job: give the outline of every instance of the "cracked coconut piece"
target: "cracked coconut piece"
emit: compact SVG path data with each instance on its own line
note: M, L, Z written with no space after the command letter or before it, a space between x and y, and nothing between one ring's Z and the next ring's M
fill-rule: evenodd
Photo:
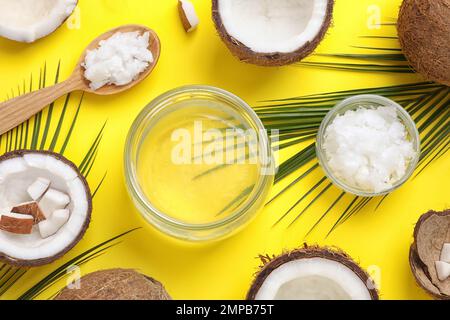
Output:
M35 267L51 263L69 251L81 239L89 225L92 209L92 196L87 182L76 165L61 155L52 152L31 150L19 150L0 155L0 214L4 212L0 236L0 258L1 262L20 267ZM45 224L55 231L48 231L45 235L56 233L46 238L41 238L41 230L44 234ZM61 209L66 210L62 214L56 211ZM69 212L71 217L66 219ZM48 219L53 220L44 224ZM37 199L32 201L32 196ZM47 188L48 180L50 184Z
M410 253L410 265L418 284L429 293L438 299L450 299L450 277L443 280L439 280L443 277L441 269L441 276L437 272L442 268L442 263L435 264L441 259L443 248L448 243L450 243L450 210L446 210L441 212L429 211L420 217L414 229L414 242L411 246Z
M44 214L40 208L37 202L33 201L33 202L24 203L19 205L12 208L11 212L24 215L29 215L33 217L34 219L34 224L36 224L46 219L45 215Z
M291 251L272 258L266 256L262 258L263 265L254 280L247 295L247 300L375 300L380 299L375 284L368 274L349 256L340 250L325 247L309 246Z
M40 234L43 239L47 238L57 233L62 226L69 220L70 215L70 211L67 209L60 209L62 210L58 210L54 211L50 218L44 221L43 221L38 225Z
M28 187L27 191L31 198L36 201L40 199L45 193L49 188L50 186L51 181L45 178L44 178L39 177L33 184Z
M191 1L185 0L179 0L178 5L178 9L181 21L184 28L186 32L190 32L194 30L198 25L199 23L199 19L196 13L194 6Z
M221 38L231 52L243 62L264 66L281 66L297 62L311 54L323 39L331 23L334 4L335 0L245 0L212 0L212 13L215 26Z
M7 213L1 215L0 222L0 229L7 232L15 234L23 234L21 235L31 234L34 223L34 220L33 216L14 213Z
M57 210L64 209L70 202L70 197L66 194L57 190L53 189L49 189L44 195L40 201L39 206L47 219Z
M0 36L8 38L12 40L29 43L46 36L55 31L58 27L62 25L71 14L77 5L78 0L41 0L37 1L29 0L4 0L0 2Z

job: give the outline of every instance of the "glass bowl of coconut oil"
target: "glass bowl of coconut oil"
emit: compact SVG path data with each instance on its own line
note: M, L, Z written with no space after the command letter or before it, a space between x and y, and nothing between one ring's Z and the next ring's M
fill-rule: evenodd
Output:
M127 188L135 205L144 218L160 231L177 238L193 241L201 241L218 239L231 235L247 224L264 205L274 180L274 167L272 151L266 130L254 111L242 100L229 92L214 87L204 86L186 86L168 92L155 99L140 113L130 129L125 148L125 173Z
M316 151L319 163L328 178L338 187L349 193L364 197L372 197L386 195L401 187L411 176L416 168L420 157L420 136L414 121L403 107L388 98L376 95L359 95L344 100L332 109L323 120L319 129L316 142Z

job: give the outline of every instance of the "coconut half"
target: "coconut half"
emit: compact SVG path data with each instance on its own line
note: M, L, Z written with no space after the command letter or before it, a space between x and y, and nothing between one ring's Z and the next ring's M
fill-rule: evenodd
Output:
M46 36L54 31L71 15L77 4L78 0L0 0L0 36L16 41L29 43Z
M293 63L299 61L309 55L316 48L323 38L331 23L334 1L330 0L241 0L213 0L212 11L214 23L220 36L232 53L243 61L264 66L279 66Z
M443 247L445 243L450 243L450 209L442 212L431 211L421 216L415 227L414 234L414 242L411 247L409 259L412 272L419 286L426 290L429 294L438 299L450 299L450 277L444 280L440 280L436 268L436 263L440 260Z
M0 157L0 222L3 221L3 215L7 216L7 223L10 219L11 212L24 215L32 206L34 200L31 195L36 195L29 188L38 181L43 182L50 181L49 190L41 195L39 206L42 212L37 216L33 216L36 222L30 234L19 234L15 232L0 230L0 260L13 265L22 266L37 266L47 264L62 256L79 242L89 225L92 209L92 196L88 185L85 179L74 164L62 156L51 152L22 150L8 153ZM54 225L60 223L60 216L52 214L64 209L69 211L70 215L65 223L60 225L55 229Z
M400 9L397 26L398 30L399 40L404 54L411 65L415 70L423 75L426 79L450 86L450 0L404 0Z
M84 276L80 279L79 288L64 288L59 295L55 297L55 300L171 300L171 298L164 288L162 284L154 279L141 274L133 270L125 269L112 269L95 272Z
M327 248L310 247L305 248L286 253L272 259L267 260L267 256L263 261L265 264L257 275L247 296L247 300L378 300L378 294L370 277L347 255L341 251Z

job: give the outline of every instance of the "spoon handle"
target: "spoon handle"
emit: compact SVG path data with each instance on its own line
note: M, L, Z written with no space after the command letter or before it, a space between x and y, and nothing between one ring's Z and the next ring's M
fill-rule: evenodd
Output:
M0 134L3 134L27 120L63 95L82 88L82 79L77 76L73 76L65 81L50 87L38 90L12 99L2 103L0 103Z

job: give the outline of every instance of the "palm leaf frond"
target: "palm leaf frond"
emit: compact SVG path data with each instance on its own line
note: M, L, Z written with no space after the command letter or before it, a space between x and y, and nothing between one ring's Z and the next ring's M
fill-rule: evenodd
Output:
M407 64L395 64L367 63L354 63L332 62L317 62L305 61L298 64L301 66L308 67L312 67L325 69L345 71L373 72L388 73L398 73L411 74L416 72ZM365 60L382 60L378 57L367 57L367 55L356 55L353 57L347 57L336 55L334 56L348 59ZM384 60L389 61L395 60L394 56L389 58L383 58Z
M44 150L46 142L52 121L53 110L55 105L55 102L53 102L48 106L47 111L47 115L43 133L41 138L40 147L41 150ZM56 85L59 81L59 77L61 64L59 61L57 68L54 85L55 83ZM43 86L44 88L45 86L45 82Z
M62 265L56 269L28 290L17 299L20 300L31 300L35 298L41 294L52 286L58 281L62 279L67 276L67 271L70 267L75 266L79 267L103 254L107 250L118 244L120 242L113 242L136 230L140 228L134 228L109 239L85 251Z
M317 169L314 141L303 147L303 143L314 139L323 118L337 103L344 99L355 95L371 93L386 96L400 103L411 115L417 124L422 140L422 154L416 175L421 173L434 161L440 158L450 150L450 108L450 89L445 86L429 82L419 82L410 84L372 88L349 90L265 101L259 106L255 107L255 111L268 129L277 129L279 133L279 139L288 141L277 145L281 150L296 146L302 147L296 153L281 164L275 179L276 183L286 180L290 180L288 184L271 199L268 204L279 198ZM313 206L316 201L326 193L336 189L330 184L323 185L325 181L323 174L316 184L304 193L273 225L278 225L284 220L290 218L288 226L292 226L295 222ZM354 197L332 226L329 233L367 206L374 199L368 198ZM345 193L340 192L336 198L332 198L331 203L325 212L306 234L309 235L318 225L343 200ZM314 198L303 206L300 212L292 217L292 213L314 194ZM310 163L307 169L291 179L294 174ZM387 197L381 197L378 201L378 208Z
M29 269L9 266L5 264L4 264L0 266L0 297L12 287L28 270Z
M316 59L299 62L297 66L318 68L345 71L379 73L388 73L411 74L416 72L410 67L406 58L402 53L397 36L386 36L368 35L366 36L361 36L362 39L369 39L372 41L388 41L388 45L382 46L352 45L352 48L364 51L364 53L325 53L313 55ZM328 58L333 61L323 61L319 58ZM392 40L395 40L395 47Z

